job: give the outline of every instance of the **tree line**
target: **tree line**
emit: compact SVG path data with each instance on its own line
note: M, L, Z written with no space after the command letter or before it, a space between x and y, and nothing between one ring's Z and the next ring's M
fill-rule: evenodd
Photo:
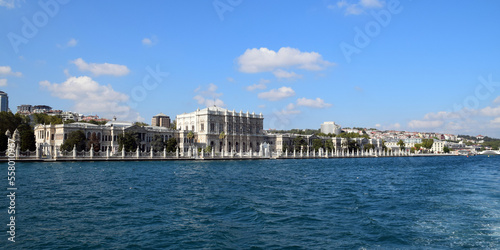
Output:
M12 112L0 112L0 151L4 151L7 150L8 144L8 138L6 134L5 134L8 129L12 137L16 128L20 134L20 150L24 151L28 150L33 151L36 149L36 145L35 136L33 131L33 127L31 127L29 117L23 115L17 114L14 115Z

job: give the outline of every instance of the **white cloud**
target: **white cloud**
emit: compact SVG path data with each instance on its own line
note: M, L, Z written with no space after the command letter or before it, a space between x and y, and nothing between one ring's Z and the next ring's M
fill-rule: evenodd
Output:
M337 3L337 7L341 8L348 5L349 4L345 1L347 0L341 0L343 1L338 1Z
M413 120L408 123L408 125L409 127L414 129L431 128L436 128L441 126L445 123L443 121L437 120Z
M257 89L262 90L267 88L267 86L266 84L270 82L270 80L264 79L260 79L259 83L251 85L246 87L246 90L251 91L255 90Z
M71 100L74 102L73 110L77 112L86 114L93 113L93 114L98 113L102 116L109 118L115 115L121 119L131 119L135 120L140 119L139 113L134 113L129 106L125 104L129 99L127 95L116 91L109 85L102 85L95 81L91 77L85 76L81 76L79 77L70 77L64 82L59 84L46 81L42 81L39 83L41 87L47 89L51 94L51 95L62 99Z
M344 12L345 15L359 15L365 13L367 9L381 8L383 7L385 3L384 1L376 0L360 0L359 2L355 3L349 3L345 0L342 0L337 2L337 7L341 9L345 9ZM332 9L332 6L328 6L329 9Z
M226 80L232 83L236 82L235 81L234 78L230 77L225 78L228 79Z
M153 36L150 37L152 38L143 38L142 40L142 44L146 46L151 46L149 47L156 45L158 41L157 37L153 35Z
M96 76L102 75L106 75L121 76L126 75L131 71L124 65L113 64L107 63L100 64L94 63L86 63L82 58L79 58L70 62L74 64L78 67L78 69L83 72L90 71L92 74Z
M500 116L500 106L496 107L492 107L488 106L480 110L479 113L484 116Z
M325 103L321 98L311 99L303 98L299 98L297 101L297 106L304 106L314 108L325 108L333 106L331 105L333 104Z
M380 0L360 0L360 5L366 8L382 8L384 6L384 2L378 1Z
M500 117L498 117L490 121L490 124L494 126L495 127L500 127Z
M263 92L258 94L258 98L263 99L265 99L271 101L277 101L285 98L290 97L295 95L295 91L292 88L288 87L282 87L278 89L273 89L267 92Z
M0 79L0 87L4 87L7 86L7 79Z
M22 76L22 73L20 72L13 72L10 66L0 66L0 75L10 75L20 77Z
M300 69L309 70L322 70L329 66L334 65L333 63L323 60L321 55L316 52L302 52L298 49L287 47L281 47L278 52L264 48L256 49L258 48L247 49L244 54L238 57L237 61L239 65L239 71L246 73L275 72L279 69L295 67Z
M434 113L432 112L425 115L424 118L426 120L434 120L451 119L456 119L460 118L460 114L456 112L452 112L440 111L441 112Z
M63 49L70 47L75 47L77 44L78 42L79 41L73 38L71 38L67 43L63 45L57 44L57 47Z
M358 15L364 13L364 10L361 8L360 8L358 4L352 4L347 6L345 11L345 15Z
M283 115L289 115L300 114L301 112L301 111L296 109L296 105L292 103L289 103L285 108L280 111L277 111L276 114Z
M291 79L296 78L300 78L303 76L298 74L297 74L294 72L288 72L284 70L280 69L278 69L272 72L275 76L277 78L286 78Z
M78 41L76 39L72 38L67 42L66 46L69 47L73 47L77 45Z
M284 129L290 122L292 117L297 115L301 113L301 111L296 109L296 105L292 103L290 103L285 107L281 110L277 110L273 111L271 115L269 117L269 126L272 128L280 129Z
M10 9L20 6L20 4L21 0L0 0L0 6L3 7L7 7L5 8Z
M202 87L201 86L195 89L194 93L198 93L197 95L193 97L198 103L207 107L213 106L224 107L226 106L224 102L220 99L218 97L222 96L222 93L217 93L216 91L218 88L215 84L211 83L208 86L207 90L202 91Z
M500 96L499 96L492 102L495 103L500 103Z

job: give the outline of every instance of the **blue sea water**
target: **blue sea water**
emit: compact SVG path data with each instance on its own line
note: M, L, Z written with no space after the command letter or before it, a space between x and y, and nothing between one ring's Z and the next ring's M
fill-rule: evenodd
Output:
M246 249L250 248L271 249L289 248L294 249L429 249L465 248L500 249L500 157L475 156L471 157L436 157L282 160L228 161L105 162L16 163L16 243L8 242L5 232L0 247L12 249L50 249L61 248L84 249L121 249L125 248L174 249ZM8 223L7 211L8 199L3 197L1 217L4 225Z

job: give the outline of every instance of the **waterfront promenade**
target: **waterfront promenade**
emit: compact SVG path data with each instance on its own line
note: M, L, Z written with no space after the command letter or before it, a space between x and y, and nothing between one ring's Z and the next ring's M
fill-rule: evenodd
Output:
M134 152L127 152L123 151L114 153L107 151L100 151L96 152L92 151L65 151L47 155L41 154L39 150L22 152L16 151L14 155L11 155L10 160L33 162L75 161L155 161L178 160L248 160L271 159L318 159L323 158L327 159L340 158L365 158L388 157L414 157L437 156L456 156L456 154L439 154L429 153L423 154L421 153L417 154L401 151L396 152L388 151L378 151L374 150L366 151L354 151L350 152L344 151L330 151L318 150L320 151L269 152L267 150L259 152L221 152L217 153L213 152L208 153L204 152L199 152L196 148L183 153L181 152L151 151L143 151L137 150ZM4 155L0 161L5 162L10 159Z

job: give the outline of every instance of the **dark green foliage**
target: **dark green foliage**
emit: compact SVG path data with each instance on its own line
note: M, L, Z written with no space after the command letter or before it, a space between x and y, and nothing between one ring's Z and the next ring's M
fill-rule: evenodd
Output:
M307 150L307 146L308 144L304 138L300 136L299 136L295 138L294 141L295 150L298 151L300 151L302 147L303 146L304 146L304 150Z
M106 121L100 121L90 120L86 122L88 123L98 125L104 125L108 122ZM85 122L84 120L83 122Z
M19 128L17 128L20 134L20 143L21 145L20 150L23 151L29 150L32 151L36 150L36 142L34 132L31 126L25 123L22 124L17 127Z
M320 148L324 148L324 144L321 139L313 139L312 144L312 148L313 146L314 151L318 151Z
M357 133L347 133L343 132L336 136L343 138L363 138L370 139L368 135L366 134L361 135Z
M98 151L100 151L100 140L97 136L95 132L93 132L87 143L87 148L90 149L91 149L97 152Z
M168 140L166 144L166 148L167 152L174 152L176 151L177 141L175 138L172 138L168 139Z
M445 146L444 148L443 146L443 152L445 153L449 153L450 151L450 149L449 148Z
M83 131L81 130L77 130L79 131L74 131L68 134L68 137L61 146L61 150L68 151L72 151L75 145L78 152L86 149L86 144L87 140L85 135Z
M482 143L483 146L487 146L492 147L493 150L498 150L500 146L500 139L491 138L489 137L485 137L484 139L484 143Z
M8 139L5 134L8 129L11 133L12 136L14 132L21 124L27 125L31 131L34 136L32 128L28 125L30 120L29 117L23 115L17 114L14 115L12 112L7 112L3 111L5 112L0 112L0 151L5 151L8 146ZM34 143L34 137L32 141L29 137L26 126L24 126L19 129L24 131L24 141L21 134L21 148L32 149L34 150L33 147L36 147Z
M319 134L320 132L320 130L319 129L313 130L315 129L307 129L301 130L303 129L293 129L289 130L276 130L272 131L273 133L280 134L284 134L288 133L293 134L308 135Z
M422 147L426 148L427 149L431 149L434 142L434 139L423 139L422 142Z
M46 114L42 113L37 113L33 114L35 124L63 124L63 120L62 120L61 116L50 116Z
M371 149L375 149L375 146L372 144L365 144L363 147L365 151L369 151Z
M150 125L143 122L135 122L134 125L141 126L148 126Z
M121 151L123 147L127 152L136 151L137 148L140 142L138 133L134 133L128 132L123 135L121 135L118 137L119 147L119 151Z
M358 143L354 140L352 140L348 139L348 144L347 144L349 152L358 151L360 150L360 147Z
M325 148L329 151L331 151L335 149L332 141L330 140L326 140L325 143Z
M152 140L151 145L154 151L163 151L164 146L165 148L165 143L160 135L155 135L153 138L153 142Z
M76 121L72 119L68 119L70 120L67 120L62 123L67 124L68 124L76 122Z
M406 149L405 148L405 142L404 144L403 140L400 139L397 144L400 148L402 150Z

